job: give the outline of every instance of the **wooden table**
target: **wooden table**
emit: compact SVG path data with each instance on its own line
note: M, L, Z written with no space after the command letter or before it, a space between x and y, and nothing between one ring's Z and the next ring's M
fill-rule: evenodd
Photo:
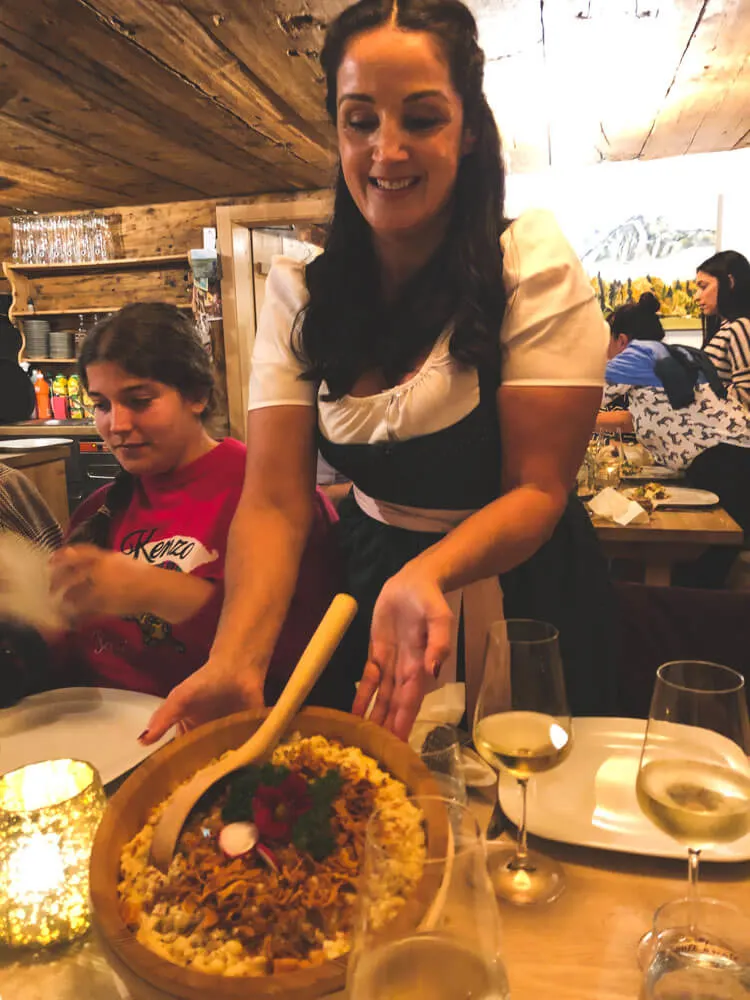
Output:
M649 585L670 585L673 566L677 563L693 560L701 555L711 546L738 546L744 543L744 531L722 507L657 511L650 516L648 523L623 526L597 517L591 518L606 558L620 558L636 561L644 566L644 580Z
M69 510L65 461L71 455L71 445L54 444L47 447L40 447L27 450L20 449L16 452L0 450L0 462L20 471L34 484L46 502L54 516L63 528L67 527L69 520Z
M566 888L562 896L550 906L524 909L500 903L503 932L503 954L513 1000L638 1000L642 977L636 959L638 941L650 926L655 910L663 903L687 894L687 862L635 856L552 843L531 837L529 843L564 864ZM742 864L705 863L701 868L702 894L733 903L747 912L750 901L750 862ZM489 820L490 804L482 804L476 812ZM489 844L490 862L494 844Z
M522 909L500 903L504 942L502 956L509 976L512 1000L638 1000L641 978L636 959L636 947L641 936L650 926L654 911L665 901L684 895L687 884L687 862L644 858L555 844L530 838L534 845L564 863L567 885L564 895L548 907ZM85 942L43 957L41 961L0 951L0 998L7 1000L131 1000L131 994L107 966L95 936ZM701 878L704 893L749 909L750 900L750 863L729 865L703 864ZM491 793L472 796L472 805L484 830L489 819L493 802Z

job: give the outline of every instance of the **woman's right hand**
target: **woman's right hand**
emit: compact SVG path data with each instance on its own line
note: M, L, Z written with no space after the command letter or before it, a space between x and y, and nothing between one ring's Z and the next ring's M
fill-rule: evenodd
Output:
M152 716L146 729L138 738L146 746L158 741L173 725L179 725L184 732L208 721L247 709L264 707L263 680L257 672L248 669L243 671L209 661L172 690L165 701Z

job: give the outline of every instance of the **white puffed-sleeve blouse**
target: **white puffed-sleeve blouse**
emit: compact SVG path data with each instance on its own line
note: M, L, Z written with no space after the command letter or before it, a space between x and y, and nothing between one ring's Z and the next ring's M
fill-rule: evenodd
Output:
M292 350L292 331L298 314L308 303L303 262L278 256L269 274L252 357L249 403L250 410L279 405L317 405L320 429L329 440L342 444L405 440L449 427L475 409L480 396L477 370L462 365L449 354L450 328L440 336L420 369L404 382L370 397L345 396L332 402L317 398L315 385L298 377L305 368ZM536 209L520 216L503 233L504 275L508 304L499 335L502 347L502 384L510 386L602 386L609 332L581 264L550 213ZM319 397L327 391L323 384Z

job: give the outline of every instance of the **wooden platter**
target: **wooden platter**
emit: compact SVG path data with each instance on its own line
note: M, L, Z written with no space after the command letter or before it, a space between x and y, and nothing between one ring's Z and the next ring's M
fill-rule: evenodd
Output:
M137 769L111 799L96 837L91 858L91 893L96 927L106 954L136 1000L250 1000L272 998L294 1000L313 1000L344 988L347 956L310 969L257 978L213 976L170 963L138 943L120 916L117 889L121 848L145 825L151 809L166 798L173 789L214 758L245 741L259 725L267 712L254 710L239 713L201 727L167 745ZM309 708L300 711L290 727L305 736L318 734L361 749L406 786L412 795L439 795L438 787L416 752L381 727L357 717L329 709ZM427 818L428 854L440 855L444 849L445 830L439 814Z

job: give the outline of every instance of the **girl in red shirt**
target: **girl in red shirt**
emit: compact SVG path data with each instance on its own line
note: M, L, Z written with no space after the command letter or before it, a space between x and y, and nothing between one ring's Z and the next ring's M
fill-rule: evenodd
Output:
M76 628L59 643L57 652L69 673L88 683L143 691L163 696L205 662L216 630L223 599L223 580L230 525L242 489L246 448L231 437L219 442L206 430L217 400L211 364L189 319L175 307L161 302L129 305L90 330L78 358L82 380L94 403L96 428L122 468L114 483L94 493L73 513L66 546L53 556L53 584ZM265 684L266 699L273 701L337 589L339 571L333 534L336 515L327 500L318 492L315 517L297 587ZM315 703L337 705L342 701L336 680L328 674L313 694ZM222 691L222 705L232 695ZM236 709L227 701L224 712Z

